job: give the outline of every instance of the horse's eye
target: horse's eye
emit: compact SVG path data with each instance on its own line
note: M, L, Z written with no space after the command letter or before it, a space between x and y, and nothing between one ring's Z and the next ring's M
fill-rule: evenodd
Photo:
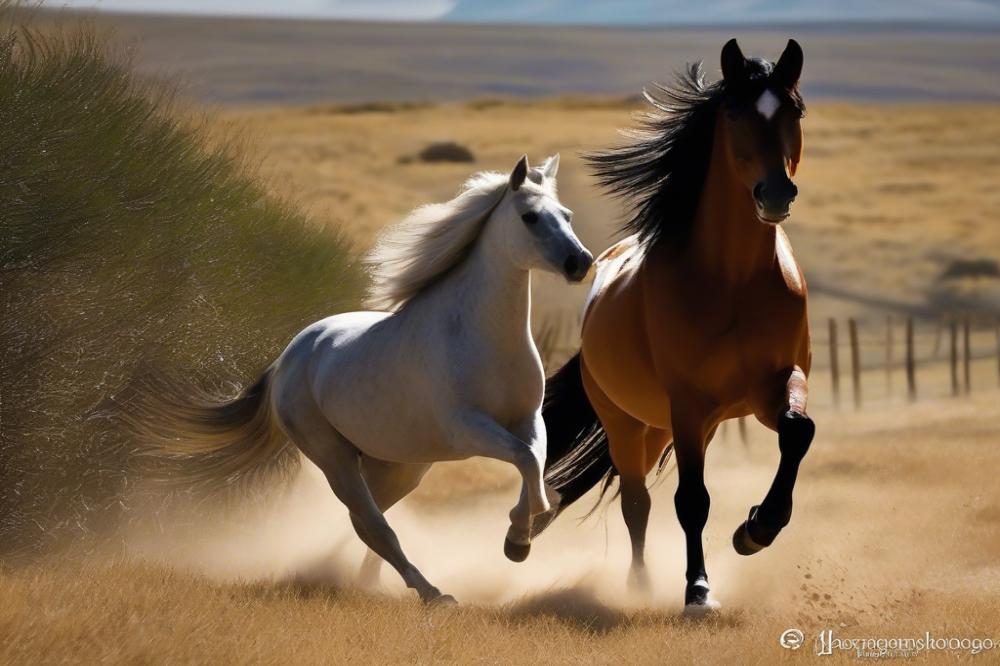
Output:
M538 214L532 211L528 212L523 214L520 218L527 224L532 225L538 222Z

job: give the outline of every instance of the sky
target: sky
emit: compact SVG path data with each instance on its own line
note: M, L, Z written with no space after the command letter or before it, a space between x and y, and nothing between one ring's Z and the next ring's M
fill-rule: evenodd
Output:
M617 2L592 0L411 0L43 0L50 7L96 8L108 11L311 18L413 21L451 21L556 24L561 23L659 25L702 23L744 23L748 22L858 20L899 20L950 21L1000 24L1000 0L697 0L621 0Z
M449 12L456 3L452 0L45 0L44 4L51 7L66 6L77 8L96 8L111 11L222 15L245 15L290 18L308 18L398 20L402 21L439 19Z

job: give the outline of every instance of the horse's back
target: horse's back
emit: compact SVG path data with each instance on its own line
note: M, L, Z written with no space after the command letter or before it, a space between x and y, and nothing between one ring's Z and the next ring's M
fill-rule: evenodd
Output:
M291 340L275 363L276 373L275 387L279 389L287 387L285 393L292 399L300 400L314 397L322 387L315 386L317 361L329 364L344 356L336 352L354 344L374 326L388 317L390 313L380 312L351 312L334 315L317 321L304 328Z

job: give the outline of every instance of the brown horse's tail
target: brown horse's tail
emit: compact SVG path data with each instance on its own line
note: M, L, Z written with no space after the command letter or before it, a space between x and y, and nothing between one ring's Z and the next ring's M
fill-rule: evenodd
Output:
M125 420L139 443L136 459L143 476L174 486L193 486L208 492L245 486L279 475L287 477L297 466L299 460L296 450L275 424L270 398L273 367L267 369L256 382L229 400L189 386L181 386L165 377L150 381L135 401L130 401L125 410Z
M542 412L547 432L548 449L544 481L561 495L559 513L595 486L602 482L601 498L618 475L610 456L607 435L585 392L582 379L580 354L578 353L547 380Z

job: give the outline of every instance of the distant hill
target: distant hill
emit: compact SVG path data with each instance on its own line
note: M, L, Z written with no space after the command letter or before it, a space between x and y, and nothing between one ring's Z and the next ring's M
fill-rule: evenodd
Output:
M792 23L842 21L915 21L988 23L1000 24L1000 4L995 0L964 0L960 2L944 2L937 0L750 0L735 2L731 0L703 0L697 3L686 0L625 0L614 3L596 0L510 0L500 3L490 0L458 0L443 19L457 22L500 22L542 24L628 25L696 25L785 22Z
M1000 60L996 56L998 26L989 27L901 23L815 23L790 26L729 26L656 28L438 23L377 23L170 16L101 13L93 17L99 26L115 28L124 40L141 44L137 63L142 74L182 74L188 94L211 103L254 106L390 100L444 101L483 97L532 97L579 94L634 95L651 82L667 80L688 62L704 59L709 77L717 77L719 50L727 39L737 36L746 53L776 58L789 36L798 38L806 52L803 86L810 99L885 101L1000 101Z

